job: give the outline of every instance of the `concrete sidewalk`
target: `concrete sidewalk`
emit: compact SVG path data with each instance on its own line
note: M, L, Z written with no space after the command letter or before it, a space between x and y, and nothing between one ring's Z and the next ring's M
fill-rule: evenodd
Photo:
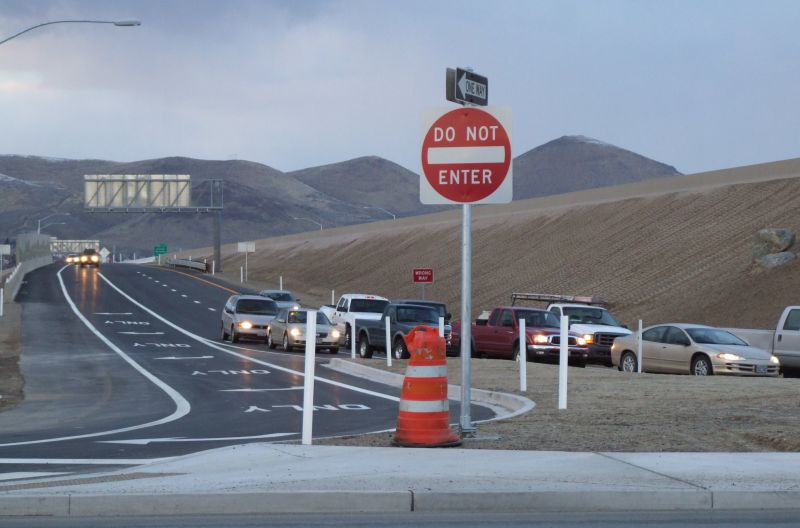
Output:
M446 449L417 449L295 445L291 444L250 444L223 448L151 463L128 470L94 476L52 478L44 480L7 483L0 487L0 516L23 515L75 516L319 512L482 511L560 511L800 509L800 453L582 453Z

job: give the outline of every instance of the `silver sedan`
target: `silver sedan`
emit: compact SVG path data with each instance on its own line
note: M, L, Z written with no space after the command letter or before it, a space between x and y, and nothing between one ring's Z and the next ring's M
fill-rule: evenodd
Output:
M642 333L642 369L647 372L679 373L703 376L718 374L753 376L778 376L780 363L777 357L762 349L754 347L727 331L707 326L692 324L667 324L645 328ZM613 365L626 372L636 372L638 367L636 351L636 333L630 335L616 338L611 348L611 360Z
M279 343L284 351L290 351L299 347L305 347L306 341L306 325L308 314L308 310L293 310L284 308L278 312L277 316L272 320L267 331L267 343L270 348L276 348ZM325 314L317 311L316 325L316 349L327 349L333 354L338 353L341 334L338 329L333 326Z

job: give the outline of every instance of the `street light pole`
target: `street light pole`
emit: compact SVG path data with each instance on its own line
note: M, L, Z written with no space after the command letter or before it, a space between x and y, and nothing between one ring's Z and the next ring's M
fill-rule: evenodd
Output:
M380 207L374 206L363 206L363 208L368 209L374 209L382 211L392 216L393 220L396 220L396 214L386 209Z
M316 221L309 218L301 217L290 217L294 220L305 220L313 223L319 226L320 230L320 231L324 229L322 223Z
M38 28L49 25L67 23L80 23L103 24L111 24L115 26L124 27L139 26L142 22L135 20L107 21L90 20L58 20L60 21L55 21L43 23L30 27L11 36L1 41L0 44L1 45L25 33Z
M58 215L71 216L71 214L69 213L54 213L42 218L37 221L37 234L41 234L42 224L41 226L42 221L46 220L51 217ZM50 224L48 225L52 225L54 224ZM65 222L60 222L63 223Z

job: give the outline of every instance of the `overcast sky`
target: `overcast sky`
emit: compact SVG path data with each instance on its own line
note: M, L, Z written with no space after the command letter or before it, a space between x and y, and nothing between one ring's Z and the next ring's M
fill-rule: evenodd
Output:
M418 172L422 112L427 108L453 106L444 99L445 67L470 66L490 79L490 103L512 107L514 156L560 136L582 133L673 165L685 173L800 157L800 2L796 1L494 1L311 1L183 0L87 1L3 0L0 4L0 40L40 22L65 19L141 19L141 27L63 24L39 28L0 46L0 153L127 161L177 155L209 159L248 159L287 171L377 154Z

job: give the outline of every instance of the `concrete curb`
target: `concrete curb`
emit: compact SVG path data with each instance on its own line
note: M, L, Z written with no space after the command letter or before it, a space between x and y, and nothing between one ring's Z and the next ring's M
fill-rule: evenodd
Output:
M522 396L506 393L473 388L471 391L472 401L492 408L498 416L478 422L487 422L514 417L529 411L535 408L535 402ZM363 378L375 382L395 387L402 387L404 375L385 371L339 358L333 358L324 366L333 370ZM448 399L460 400L460 386L448 384Z
M405 490L399 491L348 492L344 491L300 491L249 493L86 495L0 496L0 517L25 516L46 516L69 517L210 514L329 513L387 512L557 512L687 511L719 511L775 509L796 510L800 492L791 491L737 492L714 492L702 490L656 490L648 491L590 490L512 492L450 492Z

